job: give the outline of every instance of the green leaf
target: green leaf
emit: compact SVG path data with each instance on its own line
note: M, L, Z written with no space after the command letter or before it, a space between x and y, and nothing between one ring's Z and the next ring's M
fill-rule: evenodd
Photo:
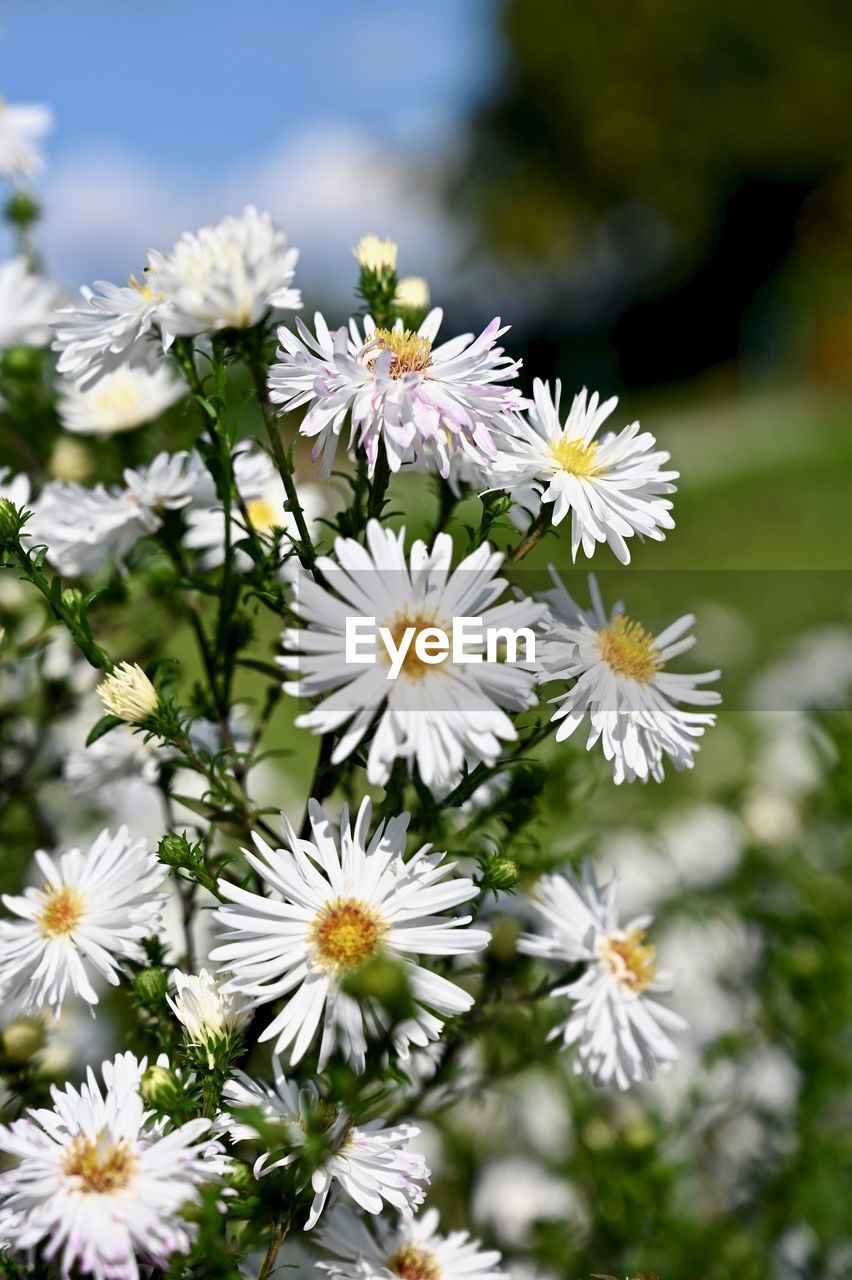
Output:
M93 727L86 740L85 746L89 747L99 739L123 722L120 718L107 714L100 718Z

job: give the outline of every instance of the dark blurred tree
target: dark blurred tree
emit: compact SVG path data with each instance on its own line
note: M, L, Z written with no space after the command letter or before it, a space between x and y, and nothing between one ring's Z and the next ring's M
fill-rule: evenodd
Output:
M852 5L840 0L645 0L568 4L563 0L506 0L498 6L503 55L491 94L474 119L460 201L473 212L487 248L512 261L546 268L559 304L612 336L620 349L629 380L658 381L735 355L748 305L793 249L800 210L806 198L837 181L852 163L852 87L848 70L852 36Z

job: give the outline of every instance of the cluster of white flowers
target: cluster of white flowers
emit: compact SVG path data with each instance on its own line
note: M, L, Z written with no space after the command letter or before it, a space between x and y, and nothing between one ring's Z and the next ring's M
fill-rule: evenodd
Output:
M323 737L323 768L344 771L357 813L325 804L335 783L309 797L300 831L282 814L282 836L248 800L246 759L233 743L231 677L216 684L217 804L201 799L196 811L215 824L235 794L241 805L223 829L252 839L236 869L198 881L217 896L214 942L176 969L165 940L166 866L125 827L57 856L34 854L43 885L2 899L10 918L0 920L0 995L23 1009L60 1011L72 996L97 1005L99 981L130 981L152 955L172 970L163 1012L189 1064L219 1091L203 1118L175 1124L144 1110L146 1064L127 1054L103 1065L104 1091L91 1072L81 1089L54 1090L54 1106L0 1129L0 1147L15 1163L0 1176L0 1237L20 1253L40 1246L44 1258L103 1280L136 1280L139 1263L159 1268L190 1247L195 1232L185 1212L228 1168L223 1139L255 1152L254 1177L285 1169L310 1230L323 1214L321 1269L334 1277L500 1280L500 1258L459 1231L441 1236L433 1209L416 1218L430 1176L411 1123L367 1119L333 1095L334 1065L353 1078L441 1051L449 1020L461 1025L477 999L477 956L491 943L491 929L475 922L482 886L429 844L408 851L410 814L394 801L408 783L425 805L473 805L532 740L519 716L539 705L541 686L559 683L550 724L559 742L586 721L619 783L663 779L664 764L689 769L712 715L717 673L677 674L668 665L693 644L689 616L652 635L616 604L608 614L592 577L592 609L579 609L560 581L539 600L511 590L501 572L506 556L472 530L466 554L443 528L406 548L406 534L381 523L384 488L395 472L431 470L450 492L504 493L527 529L540 532L571 518L571 553L591 557L603 543L626 565L629 537L660 539L673 527L669 457L637 423L601 435L617 401L580 391L562 422L559 388L535 381L531 402L518 389L520 366L498 343L508 329L496 318L482 331L437 343L442 310L431 310L425 281L396 279L397 245L368 236L356 248L364 295L371 280L387 291L390 310L331 330L319 313L313 327L277 328L278 352L265 377L257 359L275 312L302 305L293 281L298 254L270 216L252 208L181 238L169 254L150 251L141 278L122 286L101 281L54 317L61 426L76 435L110 437L155 421L191 392L203 415L219 411L198 390L223 350L251 365L271 448L223 434L124 470L122 485L51 480L34 495L27 477L0 471L0 497L31 512L20 537L63 575L84 579L127 562L143 538L178 538L177 564L220 608L215 642L193 615L209 667L233 641L223 611L233 605L233 574L251 574L257 544L278 554L257 597L276 608L271 584L287 598L279 666L254 662L273 686L305 700L294 724ZM522 935L520 952L561 969L547 992L569 1007L551 1035L575 1051L575 1070L623 1089L673 1065L681 1020L655 997L672 989L646 938L647 918L618 925L614 880L603 890L588 865L580 882L570 874L543 877L528 902L543 919L542 931ZM108 715L124 722L113 776L147 768L152 780L182 754L203 771L190 716L170 739L157 718L165 703L141 665L98 660L107 673L98 688ZM351 619L370 620L395 640L475 619L484 631L529 632L539 649L522 660L429 661L407 648L392 680L383 656L361 667L347 660ZM45 343L56 295L18 258L0 268L0 346ZM327 555L314 548L340 443L357 464L353 512ZM41 125L32 113L10 123L0 105L0 173L27 177L37 166L29 142ZM313 440L318 482L294 486L292 454L281 455L275 415L298 411L300 436ZM398 1017L363 981L373 965L392 975L407 1010ZM243 1042L272 1045L270 1085L237 1066ZM380 820L352 777L356 763L369 786L387 788ZM137 750L126 726L164 741L172 756ZM192 909L192 861L177 859L182 904ZM91 772L78 758L66 776L91 794ZM91 758L106 776L110 755L102 740ZM364 1222L390 1208L399 1220Z

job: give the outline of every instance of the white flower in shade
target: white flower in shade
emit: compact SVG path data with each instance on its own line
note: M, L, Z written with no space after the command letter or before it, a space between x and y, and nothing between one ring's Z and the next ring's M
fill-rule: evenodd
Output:
M0 98L0 175L16 181L30 179L43 168L43 162L39 143L52 127L53 119L52 113L48 107L40 104L7 104Z
M662 541L666 530L675 527L670 514L672 504L665 495L675 492L676 471L661 470L671 455L655 449L655 438L648 433L639 434L639 422L594 439L618 403L615 396L601 404L597 392L589 396L585 389L575 396L564 425L560 418L561 383L557 382L554 397L547 385L537 379L534 384L534 403L527 418L514 418L511 432L500 438L500 448L489 471L490 487L522 492L523 505L529 506L530 485L540 503L552 504L552 524L559 525L570 513L572 518L572 557L581 548L586 556L592 556L598 543L607 542L621 563L629 563L630 555L625 539L635 534Z
M25 258L20 255L0 263L0 349L21 345L38 347L47 345L50 339L50 325L58 300L58 291L52 284L31 270Z
M588 966L580 977L554 989L554 996L568 996L573 1006L567 1019L551 1031L550 1039L560 1038L565 1049L577 1045L576 1072L588 1072L599 1084L614 1081L620 1090L669 1068L679 1055L669 1033L686 1029L684 1020L653 997L672 991L672 976L657 969L655 950L645 939L651 917L640 917L621 927L618 923L615 880L600 888L591 862L584 865L582 880L556 875L542 877L532 897L532 904L545 921L543 934L524 934L518 943L520 951L544 960Z
M439 1215L436 1209L428 1209L415 1218L402 1218L391 1224L382 1219L372 1219L369 1224L345 1205L338 1205L330 1212L319 1233L320 1245L333 1256L316 1264L318 1268L342 1280L465 1280L505 1280L507 1273L500 1267L501 1257L498 1251L486 1251L464 1231L454 1231L446 1235L438 1233Z
M105 375L96 385L83 390L77 383L67 381L60 387L58 411L64 429L77 434L107 436L132 430L156 419L186 394L186 385L163 366L150 371L143 367L128 365Z
M117 986L121 959L144 960L141 939L158 933L167 895L161 891L165 871L141 841L132 839L126 827L120 827L114 835L104 829L85 853L76 847L55 859L43 851L37 851L34 858L45 882L41 889L29 888L20 896L3 895L2 902L16 919L0 919L0 986L7 1000L20 999L25 1010L50 1005L57 1016L69 990L94 1005L99 999L90 979L94 971Z
M298 672L298 680L284 685L286 692L321 700L295 722L322 734L347 726L334 750L333 765L348 757L379 718L368 746L367 778L372 785L386 783L396 758L403 758L433 792L445 793L460 779L465 765L496 761L505 742L516 740L516 730L504 707L516 711L534 704L533 676L522 660L523 644L515 662L489 661L454 664L451 653L441 664L426 664L416 657L413 647L420 632L436 626L452 638L455 618L475 618L483 632L496 628L531 628L542 618L545 609L528 599L498 603L506 588L505 580L496 576L503 557L484 543L451 571L453 544L449 535L439 534L430 551L423 542L414 542L408 561L404 548L405 530L395 533L372 520L367 526L367 548L347 538L335 541L335 559L321 557L318 563L327 588L299 576L293 606L306 628L284 632L285 647L294 651L277 660L286 670ZM410 627L415 634L397 678L391 681L385 645L377 639L375 664L347 663L346 624L352 617L376 617L376 625L390 630L397 644Z
M377 328L370 316L365 319L363 336L354 320L332 334L319 312L315 317L316 338L297 317L298 336L282 326L277 332L281 345L269 376L270 398L285 412L308 404L300 429L305 436L316 437L313 458L322 458L322 475L330 475L344 421L351 414L348 446L365 450L370 475L375 468L380 440L384 441L390 468L395 472L405 463L419 460L435 467L446 478L453 453L460 452L485 465L497 451L491 431L504 431L506 414L525 403L511 383L521 367L494 343L506 331L495 318L478 338L466 334L434 347L443 312L434 308L416 333L404 331L400 322L392 329Z
M187 1042L207 1054L210 1068L214 1065L216 1047L224 1045L233 1047L249 1015L250 1003L230 993L224 992L220 981L205 968L197 975L187 975L178 970L172 971L171 982L175 996L167 995L168 1003L184 1028Z
M273 1057L274 1087L257 1082L240 1072L224 1086L223 1100L234 1108L261 1108L267 1120L281 1122L287 1154L273 1160L271 1151L264 1151L254 1164L255 1177L298 1161L311 1117L323 1116L329 1150L309 1179L315 1195L305 1229L313 1229L329 1199L344 1191L363 1211L378 1215L386 1205L406 1215L422 1202L426 1193L420 1183L428 1183L431 1174L422 1157L406 1150L409 1142L420 1133L417 1127L406 1122L386 1129L381 1118L354 1127L345 1111L333 1109L321 1099L313 1083L301 1090L284 1076L279 1060ZM235 1142L256 1140L258 1135L251 1124L229 1117L229 1134Z
M264 1004L286 994L285 1007L262 1032L260 1041L275 1039L275 1052L288 1051L291 1063L300 1061L321 1029L319 1070L338 1047L357 1071L364 1071L367 1038L387 1035L387 1018L376 1000L364 1006L341 988L342 979L369 958L383 954L401 962L415 1005L415 1013L392 1029L395 1052L407 1058L409 1044L422 1047L439 1036L444 1018L466 1012L473 998L454 983L417 963L417 955L455 956L478 952L490 942L488 931L467 928L471 916L444 917L441 913L475 897L479 891L469 878L450 878L455 863L444 864L444 853L430 854L428 844L403 862L410 815L403 814L382 825L370 836L371 802L365 798L352 828L345 807L338 833L317 802L309 801L310 839L300 839L284 817L284 848L273 849L255 834L257 854L244 850L248 863L281 899L259 895L223 880L219 890L228 901L214 913L224 931L210 957L233 975L229 987Z
M56 337L52 347L60 353L57 365L58 372L86 387L120 366L137 365L154 366L162 351L160 327L168 308L158 282L149 265L144 271L142 282L133 276L126 287L103 281L96 282L93 288L81 288L82 304L58 310L53 321Z
M169 337L251 327L261 321L271 308L300 308L301 294L291 287L299 250L288 246L286 234L276 226L271 216L249 205L239 217L228 216L215 226L205 226L197 233L184 233L169 255L150 254L158 286L169 300L169 311L163 325Z
M79 1091L70 1085L52 1092L54 1108L33 1110L8 1126L0 1126L0 1149L14 1162L0 1174L0 1214L7 1244L15 1254L38 1250L47 1263L55 1260L62 1277L83 1273L99 1280L139 1280L141 1263L163 1269L174 1253L187 1253L196 1231L182 1211L198 1202L198 1187L220 1178L225 1167L221 1144L209 1138L210 1120L198 1118L171 1129L152 1119L139 1093L139 1082L146 1065L128 1053L102 1065L103 1088L90 1068Z
M361 238L353 249L353 255L363 269L374 273L395 272L397 263L398 247L397 243L390 239L384 239L374 234L367 234Z
M718 670L695 675L667 671L668 662L694 645L694 637L687 634L695 618L686 614L655 637L626 615L620 601L607 616L596 581L590 574L591 610L583 611L574 602L555 573L556 589L547 594L553 625L540 652L545 679L573 680L571 689L551 700L560 704L553 717L557 741L568 737L589 717L588 750L600 740L605 757L612 762L615 782L663 780L666 756L678 771L693 767L698 740L715 721L715 715L684 710L679 703L708 707L722 701L719 692L700 687L720 678Z
M253 531L264 539L270 538L276 528L297 538L298 534L293 514L283 508L288 497L279 473L267 455L262 451L241 449L234 454L234 482L245 506L246 520L240 506L232 507L232 541L237 542L247 537L247 522ZM208 569L223 564L225 552L225 519L222 504L217 505L214 493L206 506L197 501L187 513L187 526L183 541L186 547L199 553L199 561L202 568ZM324 489L317 485L306 483L298 486L299 499L310 530L326 509ZM242 571L248 570L253 562L245 552L238 548L236 555L237 567Z
M63 575L73 577L97 573L109 562L115 562L121 567L129 550L151 527L144 512L121 491L110 491L100 484L90 489L78 483L49 482L32 504L33 516L24 529L32 545L48 545L48 561Z
M181 509L195 503L208 503L215 498L215 487L211 476L198 453L194 451L180 451L176 453L160 452L149 465L133 469L125 469L123 476L127 488L124 497L127 503L137 508L147 529L153 531L158 527L163 511Z

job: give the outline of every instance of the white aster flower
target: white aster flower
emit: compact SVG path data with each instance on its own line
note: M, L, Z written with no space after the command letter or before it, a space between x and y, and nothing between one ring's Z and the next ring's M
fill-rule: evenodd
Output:
M222 990L222 985L218 978L203 968L198 975L187 974L175 969L170 977L175 996L167 995L167 1000L175 1015L184 1028L187 1042L207 1054L209 1068L214 1066L216 1048L224 1044L233 1046L249 1015L250 1003Z
M34 1109L8 1126L0 1126L0 1149L15 1161L0 1176L0 1213L8 1246L17 1254L39 1248L46 1262L56 1259L63 1278L79 1272L99 1280L138 1280L141 1263L158 1268L165 1267L173 1253L187 1253L196 1231L182 1211L198 1201L198 1187L220 1177L224 1167L221 1144L208 1138L211 1121L198 1118L169 1130L151 1118L139 1093L139 1081L146 1064L128 1053L102 1065L103 1089L90 1069L80 1091L71 1086L52 1090L54 1109Z
M45 881L43 888L27 888L21 896L3 895L2 902L16 919L0 919L0 986L7 1000L19 999L25 1011L49 1004L57 1016L69 990L94 1005L99 1001L91 981L93 970L117 986L120 960L144 960L140 940L158 932L167 897L161 890L165 871L141 841L133 839L123 825L114 835L104 829L85 853L76 847L55 859L40 849L34 859Z
M581 880L558 875L541 877L531 901L545 921L545 933L522 935L519 950L547 961L587 964L582 976L554 989L554 996L568 996L573 1006L569 1016L550 1033L550 1038L561 1038L563 1049L577 1044L576 1073L587 1072L599 1083L615 1082L620 1090L669 1068L679 1055L669 1033L686 1029L685 1021L653 997L672 991L672 976L657 969L655 950L645 939L651 916L638 917L620 928L616 906L617 880L600 888L592 864L586 862Z
M52 111L42 104L7 104L0 98L0 175L13 181L30 179L43 168L43 161L39 144L44 135L51 129L53 121Z
M137 509L147 529L153 531L159 526L163 511L180 509L196 503L207 504L215 498L215 485L198 452L194 451L160 452L149 465L123 471L123 478L127 487L124 496L126 502Z
M128 286L120 286L104 281L95 282L94 288L81 287L83 303L59 310L53 320L56 336L53 346L60 354L57 364L58 372L86 387L122 365L143 365L152 369L162 352L161 327L169 307L149 263L143 273L143 281L131 276Z
M238 449L234 456L234 482L244 504L251 529L262 538L270 538L276 528L297 538L298 533L293 514L283 508L288 497L279 473L266 453L258 450ZM223 563L225 554L225 518L223 508L211 494L206 505L197 500L187 515L187 526L183 541L186 547L199 553L200 566L207 570ZM326 509L325 494L320 486L308 483L299 486L299 499L310 530ZM232 539L235 543L246 537L248 532L241 508L235 505L231 510ZM251 568L252 560L239 548L235 558L238 569L245 571Z
M334 1257L317 1263L317 1268L343 1280L453 1280L505 1280L507 1273L500 1267L501 1259L498 1251L485 1251L464 1231L453 1231L447 1235L439 1234L439 1213L431 1208L414 1218L402 1218L391 1224L382 1219L372 1219L369 1224L344 1204L332 1209L320 1232L320 1245Z
M77 383L67 381L60 387L58 413L65 429L76 434L108 436L132 430L156 419L186 394L185 384L164 365L151 371L128 364L107 374L95 385L83 390Z
M98 807L119 811L127 783L136 779L155 787L162 767L168 758L162 747L133 731L126 725L117 725L109 734L99 738L87 747L78 745L71 746L63 754L63 777L73 792L94 801Z
M33 272L24 257L18 256L0 263L0 350L19 345L39 347L48 345L50 337L50 326L59 297L57 289L43 277ZM0 105L0 119L2 119L2 109Z
M107 490L101 483L90 489L78 483L49 482L32 505L33 516L24 529L32 545L48 545L48 561L64 576L75 577L98 573L110 560L121 566L130 548L151 528L146 513L121 490Z
M298 250L287 246L287 235L277 227L270 215L249 205L240 216L228 216L215 226L204 226L199 232L183 234L169 255L150 254L158 285L169 300L169 313L163 324L169 335L191 335L233 328L244 329L259 323L271 308L300 308L301 294L291 284L299 255Z
M529 599L497 603L507 584L495 575L504 558L484 543L451 571L453 544L450 535L439 534L430 551L422 541L413 543L409 561L404 552L405 529L395 533L372 520L367 526L367 549L353 540L336 539L335 558L321 557L317 563L330 590L300 576L293 607L307 627L284 632L285 648L296 651L277 659L286 670L299 673L297 681L285 684L285 691L308 698L327 695L295 722L322 734L347 726L334 751L331 762L336 765L356 748L379 716L368 750L367 778L371 784L385 784L396 759L402 757L434 793L444 793L457 783L465 766L496 761L505 742L516 740L516 730L504 707L517 711L534 704L533 676L521 661L455 663L450 655L440 664L426 665L414 655L413 642L397 679L388 680L389 664L384 646L377 642L377 660L373 665L346 663L346 618L373 617L399 639L410 626L416 633L435 626L452 637L454 618L476 618L482 629L534 627L545 611Z
M107 713L115 716L131 724L141 724L156 712L159 702L157 691L144 671L138 664L131 664L125 661L120 664L104 677L98 687L98 692Z
M710 706L722 701L719 692L699 687L719 679L719 670L692 675L669 672L666 664L693 646L696 638L687 634L695 618L686 614L655 637L626 615L619 601L607 616L595 578L590 574L591 610L580 610L555 574L556 589L546 594L551 609L552 625L541 651L545 680L574 680L571 689L551 700L560 704L553 717L558 741L570 736L588 717L591 726L586 748L590 749L600 740L606 759L612 762L615 782L663 780L666 756L678 771L693 767L698 740L715 721L715 715L684 710L679 704Z
M436 467L446 478L453 453L461 452L485 465L497 451L491 432L504 430L506 414L524 404L516 388L505 385L516 378L520 365L493 344L506 331L495 318L478 338L465 334L437 347L433 346L442 317L441 309L433 309L415 334L404 330L400 321L392 330L377 328L370 316L365 319L363 336L354 320L332 334L319 312L315 317L316 338L297 317L298 337L283 326L278 330L278 360L269 374L270 398L285 412L308 404L300 429L304 435L317 438L312 456L322 459L322 475L329 476L345 418L352 415L348 446L365 450L371 475L375 467L380 439L384 442L391 471L417 459Z
M409 1142L420 1133L417 1127L406 1122L386 1129L381 1118L354 1127L344 1110L335 1111L321 1099L313 1083L301 1090L285 1078L279 1060L273 1057L274 1088L253 1080L240 1071L223 1089L223 1099L234 1108L262 1108L267 1119L281 1121L289 1151L275 1160L272 1152L264 1152L254 1164L255 1177L298 1161L311 1116L324 1115L329 1151L311 1175L311 1185L315 1195L305 1229L310 1231L319 1219L331 1194L335 1199L342 1190L364 1211L378 1215L387 1204L401 1214L408 1214L424 1200L425 1192L420 1183L428 1182L431 1174L422 1157L406 1150ZM258 1138L252 1125L230 1117L229 1132L235 1142Z
M639 434L638 421L596 440L596 435L619 401L614 397L601 404L597 392L589 396L585 389L575 396L564 426L560 419L561 383L556 383L555 398L546 384L536 378L534 385L534 403L527 417L513 418L511 432L501 437L499 450L489 470L490 487L509 490L528 508L531 490L539 503L553 504L552 519L554 526L572 515L572 557L582 545L585 556L592 556L597 543L607 542L621 563L629 563L630 555L625 539L635 534L663 541L666 530L675 527L670 514L672 503L664 496L673 493L678 472L661 470L671 455L654 449L655 441L650 433Z
M224 931L210 957L233 975L228 987L266 1003L286 994L285 1007L262 1032L260 1041L274 1039L277 1054L288 1050L291 1064L302 1059L320 1028L319 1070L338 1047L357 1071L364 1071L367 1038L386 1034L387 1019L378 1001L364 1005L341 988L342 979L370 957L384 954L401 962L416 1006L415 1014L392 1029L395 1052L407 1058L409 1044L422 1047L439 1036L444 1018L466 1012L473 998L455 984L417 963L417 955L465 955L481 950L490 942L488 931L467 928L471 916L443 917L443 912L475 897L478 890L469 878L447 878L456 866L424 846L405 863L403 858L410 815L403 814L378 827L370 838L371 801L363 800L353 827L344 808L338 833L315 800L309 801L310 839L300 839L284 817L284 848L273 849L255 834L258 854L244 850L248 863L281 899L262 896L222 880L219 889L228 902L214 913Z

